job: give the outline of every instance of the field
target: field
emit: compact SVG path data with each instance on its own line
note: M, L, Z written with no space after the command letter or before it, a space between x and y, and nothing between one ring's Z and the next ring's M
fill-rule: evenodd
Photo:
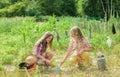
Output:
M51 16L46 19L41 20L43 21L38 21L33 17L22 17L4 18L0 18L0 66L0 77L25 77L28 75L24 72L21 72L18 68L18 64L24 60L25 56L30 54L33 53L33 47L35 43L46 31L50 31L54 34L53 47L54 48L52 52L56 53L52 61L53 65L51 68L43 72L40 72L36 74L29 76L32 77L79 77L119 77L120 67L120 19L112 18L107 22L103 20L95 20L77 17L59 17ZM73 67L69 66L69 60L67 60L63 67L62 67L60 72L55 71L55 68L58 64L63 58L64 54L66 51L69 41L69 30L74 26L79 26L85 37L87 37L92 46L93 50L93 51L89 53L91 58L91 69L88 71L83 71ZM101 51L105 56L106 60L107 71L98 71L97 64L97 51ZM112 42L111 46L109 47L106 42L108 36L111 38ZM112 25L114 24L116 30L116 34L112 34Z

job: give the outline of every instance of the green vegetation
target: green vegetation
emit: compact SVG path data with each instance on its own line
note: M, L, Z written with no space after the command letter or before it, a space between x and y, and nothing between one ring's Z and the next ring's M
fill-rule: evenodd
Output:
M120 0L0 0L0 76L3 77L26 77L27 73L24 71L20 71L18 68L18 64L24 61L24 58L29 54L33 53L33 47L35 43L46 31L50 31L52 32L54 36L53 47L53 52L55 53L55 57L52 60L52 62L53 66L47 70L42 72L41 72L31 75L33 77L87 77L119 77L120 65L120 11ZM55 71L55 68L60 61L63 57L68 45L69 41L69 31L72 27L78 25L86 38L87 37L92 46L93 50L94 51L90 53L91 61L91 70L89 71L83 71L76 68L73 68L70 66L68 61L63 65L62 71L59 72ZM100 51L105 55L108 71L103 71L105 72L98 71L97 66L96 57L97 59L97 51ZM106 42L108 36L111 38L112 42L111 46L109 47ZM116 34L112 34L112 28L114 24L116 30Z
M0 17L4 17L5 15L5 17L20 16L34 16L53 15L53 14L57 16L79 16L86 17L84 16L93 17L96 19L98 19L106 17L108 21L108 19L112 16L115 16L116 18L120 16L120 10L118 9L120 9L119 5L120 7L120 0L0 0Z
M108 22L93 20L87 20L83 18L77 17L68 17L60 16L62 17L57 17L53 15L54 16L49 16L45 19L47 19L47 21L41 22L36 22L36 19L33 17L24 17L4 18L0 18L0 49L0 71L4 71L6 70L5 66L8 65L14 66L14 67L18 68L18 64L23 61L26 55L33 53L33 47L36 41L47 31L50 31L55 35L53 43L54 51L52 51L56 54L52 62L56 66L57 64L55 60L60 59L62 59L67 48L69 42L69 32L70 28L76 25L78 25L81 29L84 34L85 37L88 37L89 40L92 45L93 49L93 52L90 53L91 57L94 61L96 61L95 58L97 57L97 53L95 53L99 50L103 52L105 54L107 62L107 65L109 72L104 72L103 76L110 77L108 76L114 77L118 77L118 72L116 72L116 67L117 68L119 68L120 64L120 48L119 50L120 44L120 24L119 19L113 18L108 21ZM70 75L69 76L71 77L75 75L76 77L80 76L84 77L89 75L92 77L96 77L98 74L98 77L102 77L101 76L97 70L97 63L96 65L93 61L92 63L92 68L94 69L90 72L84 71L79 71L82 73L79 73L77 69L74 69ZM19 77L18 75L22 74L21 73L15 71L15 74L11 74L10 72L7 76L4 72L0 72L0 73L2 76L3 77L7 77L5 76L11 77L15 76ZM107 37L108 35L112 40L112 45L110 49L106 43ZM116 34L112 34L112 24L114 23L117 32ZM58 76L67 76L67 73L69 72L60 72L62 73L57 73L57 77ZM50 70L49 73L45 74L46 75L45 77L49 74L49 75L53 76L53 74L56 74L56 72L51 72L55 70ZM57 41L56 34L56 32L58 32L60 37L59 41ZM65 63L65 68L67 69L69 66L68 62ZM65 31L66 33L67 31L68 35L66 35ZM26 75L24 71L23 75ZM112 71L112 69L115 69L115 70ZM68 69L71 70L73 69ZM92 71L95 70L97 71ZM74 75L72 74L75 73Z

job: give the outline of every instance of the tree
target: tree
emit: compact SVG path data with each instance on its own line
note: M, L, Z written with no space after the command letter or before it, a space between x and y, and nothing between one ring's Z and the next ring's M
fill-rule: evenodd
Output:
M43 1L38 1L38 6L40 7L38 7L42 14L45 15L53 15L54 14L59 16L62 15L72 15L72 16L76 15L76 9L75 0L41 0Z
M96 17L104 17L104 15L101 4L99 0L88 0L88 4L86 8L84 8L85 14L89 16Z

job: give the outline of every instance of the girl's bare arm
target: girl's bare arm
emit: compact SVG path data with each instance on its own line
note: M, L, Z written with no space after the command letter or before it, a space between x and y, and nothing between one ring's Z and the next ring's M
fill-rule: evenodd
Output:
M63 60L60 64L61 67L62 65L68 57L72 51L73 45L73 44L72 40L69 44L68 48Z
M41 55L36 55L36 57L38 57L42 59L46 59Z
M92 51L92 49L91 45L86 38L84 41L85 44L85 48L84 46L83 51L88 52Z

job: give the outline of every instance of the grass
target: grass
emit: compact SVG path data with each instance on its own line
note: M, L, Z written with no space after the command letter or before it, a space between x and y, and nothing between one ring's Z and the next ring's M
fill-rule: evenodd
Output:
M53 45L54 49L53 51L55 54L55 56L53 60L52 60L54 67L53 65L53 69L51 69L46 73L47 72L36 74L31 76L34 77L38 77L38 75L41 76L41 74L43 74L42 77L67 77L65 76L73 77L73 76L77 77L81 76L82 77L119 77L118 71L119 73L120 69L120 48L119 50L120 44L120 24L119 19L112 18L111 20L107 22L94 20L88 20L78 17L59 17L59 20L57 20L57 17L54 16L48 17L48 21L40 22L36 22L34 17L24 17L4 18L0 18L0 44L0 70L0 76L3 77L22 77L26 77L26 73L24 72L20 72L17 68L18 68L18 64L24 60L25 56L31 53L33 53L33 47L35 42L47 31L51 31L54 35ZM67 48L69 42L69 29L76 25L78 25L81 29L84 34L84 36L89 38L90 43L91 43L93 48L93 52L90 53L90 56L92 60L92 69L89 71L82 71L78 69L74 68L70 68L68 60L65 64L64 63L63 69L61 72L57 72L54 70L58 63L58 62L55 61L58 59L62 59ZM100 50L105 55L107 64L108 71L101 72L97 70L97 65L96 60L97 54L96 50ZM6 68L5 67L6 65L10 65L16 67L15 71L11 72L10 71L6 72ZM112 40L112 44L111 48L108 47L106 43L107 37L108 35ZM117 32L114 36L111 31L112 25L114 23ZM58 42L58 38L56 32L58 32L60 37ZM68 35L66 35L65 31L66 33L67 31Z
M97 68L92 66L91 70L87 71L82 71L78 69L74 68L67 67L65 68L61 68L63 69L59 72L56 72L54 69L49 71L47 70L43 72L40 72L36 74L31 74L29 77L66 77L66 76L73 77L73 76L76 77L119 77L119 74L120 68L110 68L106 71L98 71L98 69ZM8 73L4 72L0 72L1 77L14 77L12 76L17 77L22 77L20 76L24 77L28 77L29 76L27 76L26 72L20 71L16 71L14 72L6 72Z

